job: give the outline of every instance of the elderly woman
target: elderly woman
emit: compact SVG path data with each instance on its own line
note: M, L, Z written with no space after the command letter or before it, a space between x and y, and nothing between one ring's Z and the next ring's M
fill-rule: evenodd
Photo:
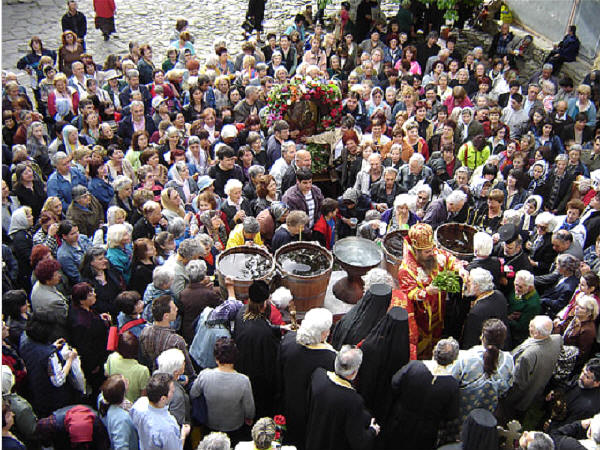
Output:
M53 169L48 156L48 145L50 142L48 137L44 131L44 123L37 121L30 123L27 132L27 143L26 145L28 153L31 157L35 159L38 164L42 169L45 176L48 177L51 173Z
M20 285L27 290L31 288L30 280L32 269L29 259L33 245L33 240L32 229L34 222L34 218L32 210L29 206L23 206L15 211L11 216L9 232L9 236L12 242L12 248L18 263L19 269L19 277Z
M277 427L275 421L269 417L264 417L256 421L252 428L251 433L252 441L246 442L240 442L235 446L235 450L260 450L272 448L272 444L275 440L277 435ZM282 446L281 450L290 450L297 447L289 446Z
M371 186L381 180L383 175L381 156L377 153L373 153L367 158L368 163L366 169L362 170L358 173L354 184L354 188L364 194L369 194Z
M152 303L154 299L164 295L172 296L171 285L174 279L174 274L172 268L167 267L163 266L157 266L154 270L152 276L152 283L147 286L143 296L144 307L143 318L150 322L153 322L152 311L151 312Z
M404 228L408 228L419 221L417 215L410 210L411 206L415 204L415 197L409 194L400 194L395 198L393 207L385 211L382 215L381 220L387 224L386 228L387 232L399 230Z
M516 273L514 280L514 290L508 295L508 321L511 333L512 342L513 346L517 346L529 337L529 324L531 320L541 312L540 297L535 288L533 274L526 270L521 270Z
M481 345L476 346L460 354L452 369L452 375L460 382L460 410L459 423L462 424L471 410L478 408L486 409L493 413L496 409L500 397L507 392L512 385L514 368L513 358L509 352L502 351L507 334L507 329L504 323L498 319L488 319L483 324L481 335Z
M92 308L96 302L96 294L92 286L84 282L73 285L71 306L68 318L69 335L73 344L80 356L82 364L82 369L86 377L86 381L90 383L94 393L98 392L104 378L102 366L107 357L106 345L111 317L108 313L97 314Z
M593 346L596 339L596 328L595 321L598 315L599 306L596 298L588 295L581 295L576 301L574 309L574 314L559 322L555 327L555 331L563 335L564 345L570 345L575 346L579 349L578 360L581 365L588 360Z
M571 255L566 253L560 253L556 259L556 270L560 276L558 280L554 286L544 292L540 302L544 313L553 317L563 308L567 305L579 283L579 269L580 263L578 259Z
M128 388L125 395L126 399L133 403L144 393L148 380L150 376L148 368L137 361L139 354L139 342L135 335L129 330L119 335L117 347L116 351L109 355L104 366L104 374L108 377L116 375L121 375L127 380Z
M176 348L172 348L162 352L157 359L157 368L156 372L161 373L166 373L173 376L173 394L168 403L168 410L173 415L180 426L186 423L190 423L191 418L190 416L191 412L190 399L184 387L190 381L183 375L185 371L185 357L182 351Z
M205 175L208 171L210 160L210 156L209 151L202 147L202 139L197 136L191 136L188 140L188 148L186 154L190 176L196 176ZM195 180L193 184L196 184Z
M129 284L131 273L132 254L131 243L131 227L127 224L114 224L109 227L107 231L107 249L106 256L112 267L120 273L126 284Z
M205 262L201 260L192 260L187 264L185 269L190 281L184 290L180 293L180 309L183 316L182 325L182 335L188 344L191 344L195 333L194 324L206 307L217 307L221 302L221 298L213 289L209 278L207 278L207 267Z
M185 161L180 161L175 164L170 172L172 175L172 180L166 184L167 188L171 187L175 188L186 207L191 207L191 203L198 192L198 187L196 183L190 175L188 166Z
M229 179L225 185L224 190L227 197L221 206L221 210L225 213L228 224L231 229L235 228L236 225L241 223L246 216L252 216L252 210L249 201L242 197L242 191L243 185L238 179Z
M96 230L98 230L104 219L104 213L102 205L94 196L90 194L88 190L85 186L78 185L72 188L72 200L67 210L66 215L67 219L71 221L74 225L78 227L80 233L86 236L93 236Z
M119 207L126 212L126 221L131 222L134 211L132 196L133 181L126 176L120 175L113 181L112 186L115 195L110 199L110 205Z
M44 316L34 313L28 321L25 334L22 338L19 351L28 369L28 374L27 378L30 395L28 398L39 417L46 417L59 408L77 403L82 400L81 392L75 388L69 375L78 356L76 351L65 346L67 341L62 337L57 338L55 334L55 324L48 322Z
M173 187L163 189L161 193L161 203L163 208L161 213L164 219L170 221L178 217L183 219L186 215L180 195L177 189Z
M536 231L531 237L530 241L526 243L526 248L530 251L530 255L529 259L532 266L534 275L541 275L546 274L550 271L550 267L557 254L552 245L552 234L556 225L556 219L554 215L548 212L541 212L535 219L535 223Z
M107 312L116 317L117 309L114 301L119 292L125 289L125 283L120 272L111 265L106 256L106 251L103 247L97 246L89 247L81 260L80 271L82 280L88 283L93 287L96 294L96 301L94 310L100 313Z
M208 421L207 425L210 430L226 432L236 442L246 435L245 424L254 420L255 408L253 396L249 378L233 369L238 351L235 342L229 338L218 338L215 344L214 353L217 367L204 369L199 375L192 387L190 393L191 399L204 395L208 412Z
M67 331L66 327L69 301L56 287L61 281L62 275L60 270L61 266L59 262L53 259L46 259L38 263L35 269L35 274L37 281L34 285L31 294L31 305L32 311L52 323L51 335L50 339L57 339L60 337L67 336Z
M89 171L90 181L88 182L89 192L101 203L104 213L108 209L109 205L113 198L114 194L114 189L108 182L108 168L100 161L91 161L89 164Z

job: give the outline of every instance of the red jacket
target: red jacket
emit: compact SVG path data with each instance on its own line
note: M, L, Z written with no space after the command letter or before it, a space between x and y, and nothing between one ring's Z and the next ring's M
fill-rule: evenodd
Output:
M114 13L116 9L115 5L114 0L93 0L93 4L95 13L96 13L96 17L106 18L110 18L114 17Z
M325 242L327 250L331 250L331 244L330 246L331 241L332 229L325 219L325 218L322 214L314 226L312 230L318 232L325 236Z

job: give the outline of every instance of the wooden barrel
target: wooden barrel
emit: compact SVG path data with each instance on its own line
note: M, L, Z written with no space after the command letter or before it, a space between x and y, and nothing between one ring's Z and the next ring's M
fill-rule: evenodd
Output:
M215 267L221 291L226 299L227 295L225 288L225 276L220 269L220 264L223 258L229 255L237 253L248 254L258 254L265 257L270 261L269 268L262 277L249 280L233 278L235 293L237 300L244 301L248 299L248 293L250 285L256 280L263 280L269 283L275 272L275 263L271 254L265 250L259 247L247 246L237 246L224 251L217 256Z
M282 276L282 285L289 289L293 296L297 312L305 312L316 307L323 307L326 293L332 270L334 258L332 254L325 248L319 245L308 242L293 242L283 246L276 251L275 256L275 263ZM316 275L306 276L298 275L285 271L279 261L281 256L295 250L301 249L310 249L319 252L327 257L328 264L326 270Z
M434 241L438 247L450 252L454 256L463 260L470 261L474 255L473 241L475 233L478 231L475 227L465 224L459 223L448 223L439 226L435 231L434 236Z
M387 242L391 239L395 237L400 236L403 240L404 233L400 230L395 230L388 234L383 238L382 244L382 248L384 255L382 263L382 267L391 274L394 280L397 281L398 277L398 272L402 261L402 257L398 257L390 252L387 247Z

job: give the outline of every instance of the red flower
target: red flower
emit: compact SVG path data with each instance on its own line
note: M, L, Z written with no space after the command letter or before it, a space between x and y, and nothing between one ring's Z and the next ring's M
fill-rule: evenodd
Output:
M286 425L286 420L285 416L281 415L278 415L274 416L274 422L278 425Z
M275 440L279 441L278 440L280 439L280 432L278 431L276 431L275 436Z

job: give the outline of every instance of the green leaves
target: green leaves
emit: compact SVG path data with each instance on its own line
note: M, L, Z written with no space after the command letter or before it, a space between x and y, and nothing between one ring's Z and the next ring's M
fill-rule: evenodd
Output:
M460 278L457 272L448 270L438 272L438 275L432 280L432 285L443 291L450 293L456 293L460 292Z

